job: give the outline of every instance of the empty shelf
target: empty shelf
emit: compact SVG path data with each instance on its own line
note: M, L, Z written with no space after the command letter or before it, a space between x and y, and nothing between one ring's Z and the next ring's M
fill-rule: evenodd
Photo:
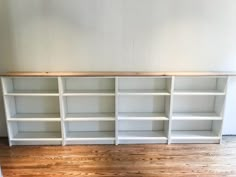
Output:
M222 120L222 117L218 115L219 114L212 112L214 113L173 113L172 119L175 120Z
M220 90L175 90L174 93L174 95L225 95L225 92Z
M119 113L118 118L119 116L119 120L168 120L168 118L165 113L140 113L136 112L132 113L128 112L130 113L126 112L128 113Z
M113 90L67 90L62 94L65 96L113 96L115 95L115 91Z
M212 131L172 131L172 139L191 139L189 140L196 139L219 139L221 138Z
M61 120L60 115L60 114L55 113L55 114L53 113L49 114L51 113L46 114L48 113L19 113L17 114L16 114L9 119L9 121L59 121Z
M33 141L46 141L50 140L51 141L55 141L62 140L61 135L61 133L59 132L20 132L17 134L12 138L10 139L13 141L28 141L26 140Z
M120 91L119 89L119 94L122 95L170 95L170 93L166 90L157 90L141 89L121 89Z
M122 131L118 133L119 135L119 139L122 140L151 140L160 139L167 140L167 136L166 136L164 131Z
M98 120L97 121L101 120L108 121L114 121L115 119L115 114L113 113L68 113L70 114L66 114L66 116L65 120L68 121L94 121Z
M115 140L115 134L114 132L106 131L69 131L71 132L67 132L67 136L66 140Z
M9 92L4 95L11 96L59 96L59 94L57 90L14 90L13 92Z

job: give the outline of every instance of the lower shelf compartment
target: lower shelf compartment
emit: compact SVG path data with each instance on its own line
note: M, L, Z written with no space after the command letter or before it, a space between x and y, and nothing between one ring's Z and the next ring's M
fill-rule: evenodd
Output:
M118 133L119 135L119 143L122 144L134 144L151 143L167 143L168 138L167 137L165 132L163 131L122 131Z
M62 141L61 133L59 132L19 132L14 136L13 137L10 141L11 141L12 145L61 145Z
M217 134L212 131L172 131L172 138L171 142L174 143L219 143L220 139L220 138Z
M67 136L65 141L67 145L68 144L115 144L115 132L107 131L70 131L69 133L68 131L66 136Z
M72 131L67 133L67 139L115 139L115 134L114 132L106 131Z
M50 140L54 141L53 140L57 141L58 140L62 140L61 135L61 133L59 132L19 132L10 140L19 141L34 140L38 141L45 140Z

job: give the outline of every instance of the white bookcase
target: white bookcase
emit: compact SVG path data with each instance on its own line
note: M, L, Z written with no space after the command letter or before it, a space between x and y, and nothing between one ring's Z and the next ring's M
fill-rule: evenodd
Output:
M223 121L228 78L224 76L140 76L88 77L2 77L2 83L9 138L10 145L41 145L48 144L52 145L87 144L131 144L154 143L220 143Z

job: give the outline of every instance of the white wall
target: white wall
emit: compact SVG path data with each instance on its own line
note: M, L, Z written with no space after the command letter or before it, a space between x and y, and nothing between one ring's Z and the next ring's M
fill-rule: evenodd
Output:
M0 0L0 18L1 22L0 31L0 71L7 71L11 70L24 71L134 71L172 71L176 70L195 71L236 71L236 0L19 0ZM0 126L0 136L5 134L5 126ZM0 106L0 116L3 117L2 110L2 106ZM227 120L233 116L228 112ZM0 122L2 124L2 118Z

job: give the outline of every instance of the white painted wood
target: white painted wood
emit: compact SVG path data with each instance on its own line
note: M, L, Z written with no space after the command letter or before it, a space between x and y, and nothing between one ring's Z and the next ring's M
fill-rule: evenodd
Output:
M162 139L163 140L167 140L167 137L165 133L163 132L165 131L120 131L119 134L119 139L122 140L137 140L135 139L140 140L158 140Z
M176 77L175 88L175 90L183 91L187 92L186 91L192 92L190 91L197 92L223 92L224 94L225 80L228 78L226 77L209 77L206 76L202 77ZM218 82L220 78L222 81L221 87L219 87Z
M119 112L123 113L128 112L135 112L137 113L141 112L148 113L164 113L166 112L165 107L165 103L169 97L170 96L143 96L145 95L139 96L127 96L121 95L123 96L119 96Z
M44 119L42 120L51 119L49 118L54 119L60 119L60 114L54 113L20 113L16 114L10 117L10 119L24 119L24 118L29 120L32 119Z
M164 121L160 120L158 121L154 120L141 120L137 121L129 120L120 120L119 123L119 132L122 131L165 131L165 124L168 124L168 121Z
M45 96L49 95L54 96L58 96L58 91L57 78L48 78L50 77L44 78L37 77L29 78L31 77L23 78L19 77L16 77L12 78L5 78L7 82L6 89L6 95L38 95Z
M118 96L119 88L119 78L117 77L115 77L115 145L118 145L119 143L119 100Z
M5 115L6 117L6 122L10 117L11 113L9 112L11 112L10 108L13 109L14 109L14 107L10 107L10 106L6 99L8 99L4 96L3 96L4 108ZM12 143L10 139L13 137L12 132L12 130L9 124L8 123L7 121L7 128L8 138L9 146L12 146ZM3 95L4 95L7 91L6 84L7 84L5 78L1 78L2 89Z
M63 95L64 96L115 96L115 94L113 90L66 90Z
M63 147L65 144L66 132L64 120L65 120L65 104L63 94L63 82L61 77L58 77L58 81L59 95L59 99L60 111L61 125L61 129L62 143Z
M66 140L86 140L84 139L89 140L115 140L115 133L112 131L98 131L100 132L94 131L85 131L81 132L75 131L70 131L67 133L67 137Z
M95 120L100 121L98 120L103 121L115 121L115 114L113 113L67 113L65 117L65 121L97 121Z
M225 109L226 103L228 96L226 93L225 97L221 97L217 99L216 98L215 104L216 110L217 108L217 112L219 112L221 116L225 118ZM222 143L222 135L224 122L224 118L222 121L223 122L214 122L212 127L215 132L220 136L220 143ZM228 93L229 77L227 77L227 79L224 84L224 81L222 85L222 82L217 83L220 84L227 94L227 91Z
M171 78L167 77L124 77L120 77L119 80L119 94L124 95L166 95L170 95L168 91L167 90L167 81Z
M172 121L173 117L172 119L173 115L173 109L174 97L174 93L173 95L174 91L175 81L175 76L172 76L171 79L168 84L168 90L169 90L171 94L170 98L169 105L166 104L166 108L168 111L169 117L168 132L168 144L171 144L172 139L171 138Z
M167 115L164 113L145 113L139 112L137 113L133 112L129 113L131 112L127 112L123 113L119 113L118 115L118 119L121 120L169 120Z
M49 143L55 141L57 142L62 141L60 123L58 122L59 123L53 122L31 122L25 121L27 122L11 122L7 123L12 127L12 131L11 129L13 136L9 139L13 142L11 143L18 141L24 144L24 142L28 141L34 144L33 142L41 141L43 142L47 142L47 144L51 144ZM26 145L28 144L27 142Z
M58 77L57 93L53 92L52 95L48 95L48 84L52 87L48 82L47 78L34 78L42 84L40 92L32 87L28 89L23 90L22 81L27 87L30 83L34 83L33 78L26 79L10 78L2 78L4 98L6 105L7 121L9 129L10 145L37 144L55 144L62 143L62 145L71 144L117 144L164 143L206 143L219 143L221 138L222 125L224 116L224 105L227 92L227 77L173 77L84 77L64 78ZM20 87L20 92L16 92L16 87ZM164 93L158 91L165 89Z
M112 96L100 97L102 96L75 96L71 97L71 96L69 97L64 97L65 105L65 112L66 114L81 113L115 113L115 98Z
M216 113L214 112L210 113L174 113L172 117L172 120L221 120L224 118L222 117Z
M14 92L9 92L4 95L9 96L59 96L59 93L55 93L55 91L47 90L39 91L29 90L31 91L26 90L22 91L23 90L14 90Z
M220 90L175 90L174 95L225 95L225 92Z
M63 78L63 86L64 90L63 94L68 96L71 95L97 95L115 95L115 79L111 77L72 77L70 78Z
M205 96L201 95L197 96L188 96L184 95L186 96L174 96L173 111L175 113L185 113L183 112L190 113L209 113L215 112L215 96Z
M235 99L236 101L236 96L235 92L236 88L236 77L229 77L228 85L227 90L227 99L225 105L225 119L223 123L223 135L236 135L236 128L235 130L236 121L235 117L236 113L235 104L236 104Z
M143 89L120 89L118 94L121 95L170 95L170 93L168 93L168 90L159 90Z

